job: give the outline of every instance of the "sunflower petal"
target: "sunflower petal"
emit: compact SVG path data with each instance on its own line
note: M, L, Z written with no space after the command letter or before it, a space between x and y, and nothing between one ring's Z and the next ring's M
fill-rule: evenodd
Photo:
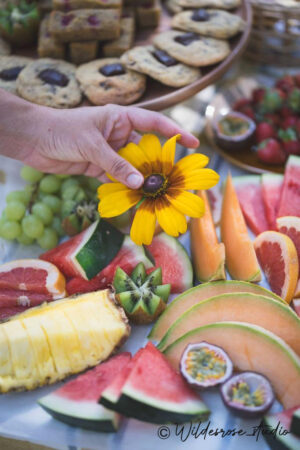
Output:
M152 173L159 173L161 172L161 168L162 150L160 142L157 136L152 134L145 134L141 139L138 145L144 152L147 158L151 163L152 169Z
M151 244L153 237L155 229L156 218L155 213L154 204L153 200L145 199L136 211L131 228L130 235L132 241L139 245L147 245Z
M173 167L175 155L176 147L176 143L178 139L182 136L178 134L167 140L163 146L162 151L162 170L163 174L168 175L169 175Z
M175 189L197 190L199 189L203 190L208 189L216 185L219 180L219 176L213 169L202 169L192 170L184 175L183 173L178 173L176 177L172 177L172 181L170 178L170 186L168 190Z
M118 151L118 154L129 162L138 170L144 175L151 174L151 162L147 155L143 150L143 148L138 145L134 143L129 143Z
M126 189L112 193L103 197L100 201L98 206L98 210L101 217L114 217L119 215L131 208L133 206L137 204L142 197L142 194L138 191L134 190Z
M128 190L128 187L127 187L121 183L117 182L118 183L105 183L99 186L97 191L98 195L99 200L100 199L106 196L116 192L120 192L126 190Z
M204 203L202 199L198 196L189 192L185 191L178 190L178 191L173 190L170 195L166 195L167 198L174 207L183 214L192 217L199 217L203 216L204 212Z
M191 170L199 169L203 168L208 164L209 160L209 159L206 155L198 153L195 153L188 155L179 160L174 166L174 168L172 172L172 174L178 170L182 173L185 173Z
M177 237L181 233L185 233L187 229L187 224L185 216L180 212L171 204L167 198L163 197L155 200L155 213L157 217L159 224L164 231L169 235Z

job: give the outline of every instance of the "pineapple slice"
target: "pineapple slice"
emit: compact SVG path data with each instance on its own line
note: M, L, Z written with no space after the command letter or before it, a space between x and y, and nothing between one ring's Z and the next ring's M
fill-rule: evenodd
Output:
M9 321L0 325L0 392L6 392L12 389L29 389L59 380L72 373L77 373L106 359L128 336L130 330L127 319L123 311L111 298L109 290L104 290L56 301L30 309L14 317Z

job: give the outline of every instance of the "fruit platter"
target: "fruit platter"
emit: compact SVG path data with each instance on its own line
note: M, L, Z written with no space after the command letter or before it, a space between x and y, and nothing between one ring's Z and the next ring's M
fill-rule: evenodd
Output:
M225 447L252 449L299 448L300 366L300 292L299 271L300 249L300 156L289 155L283 174L246 175L241 172L230 175L228 163L218 164L203 154L183 151L175 163L172 157L155 160L152 170L147 164L143 190L137 192L131 205L126 210L119 183L105 183L83 176L50 175L2 158L1 165L6 181L2 185L0 231L1 236L0 299L0 436L45 445L51 448L127 449L180 448L187 441L190 448L221 449ZM157 137L145 134L140 149L149 156L146 142L156 142L158 148L175 153L177 136L170 139L161 146ZM155 205L156 216L151 215L151 205ZM165 196L172 200L163 206Z

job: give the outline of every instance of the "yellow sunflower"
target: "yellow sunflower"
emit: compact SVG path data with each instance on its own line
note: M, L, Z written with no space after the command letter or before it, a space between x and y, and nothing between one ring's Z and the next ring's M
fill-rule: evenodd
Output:
M209 189L218 183L219 175L212 169L204 168L209 160L207 156L197 153L186 156L174 164L176 142L181 135L172 136L162 147L159 140L155 135L146 134L141 139L138 145L134 143L130 143L125 147L119 150L119 154L143 174L144 180L142 187L136 190L131 189L115 180L111 183L102 184L98 189L98 196L100 200L98 208L101 217L106 218L118 216L133 206L138 205L133 221L130 234L132 240L139 245L149 245L152 241L155 229L156 219L164 231L168 234L176 237L181 233L185 233L187 229L186 216L195 217L201 217L204 213L204 204L202 198L188 191L202 189Z

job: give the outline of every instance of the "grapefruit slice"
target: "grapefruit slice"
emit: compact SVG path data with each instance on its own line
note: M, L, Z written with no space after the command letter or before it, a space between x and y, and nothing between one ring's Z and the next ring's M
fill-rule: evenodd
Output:
M262 190L262 195L265 207L265 210L269 226L269 229L273 229L276 230L276 220L281 194L283 183L283 175L277 174L266 173L261 176Z
M293 298L298 278L299 268L297 252L295 246L290 238L284 234L274 231L266 231L257 236L254 242L255 249L259 262L273 292L274 292L289 303Z
M251 281L255 282L261 280L261 274L253 246L253 244L249 237L247 228L235 189L232 180L230 173L226 181L222 207L221 224L221 240L225 243L226 261L226 266L232 278L238 280Z
M223 243L219 243L217 237L207 196L205 191L198 191L198 196L203 200L205 207L205 212L203 217L199 218L192 218L190 222L190 241L193 264L196 276L199 282L205 282L226 279L225 268L225 248Z
M250 175L248 176L234 177L233 180L234 186L247 224L254 234L258 234L269 229L268 225L262 193L261 182L261 177L258 175Z
M290 237L294 244L297 251L299 265L299 269L298 282L295 290L294 297L300 297L300 217L290 216L278 218L276 222L278 231Z
M289 216L300 216L300 157L293 155L289 157L285 169L284 179L281 197L278 212L278 217Z
M238 322L216 322L216 323L203 326L192 330L181 337L165 349L164 353L174 368L179 371L181 356L187 345L204 341L214 345L220 346L228 355L236 369L240 371L255 371L262 374L269 379L279 400L286 409L300 404L300 359L290 347L280 338L271 332L259 326L251 324Z

